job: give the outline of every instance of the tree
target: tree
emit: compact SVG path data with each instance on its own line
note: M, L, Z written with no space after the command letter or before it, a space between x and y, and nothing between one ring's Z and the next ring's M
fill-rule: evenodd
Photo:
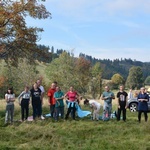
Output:
M141 67L134 66L132 67L131 67L129 71L129 75L128 75L126 83L127 87L134 89L137 88L137 89L141 87L142 85L143 87L143 73Z
M27 85L31 87L33 83L37 80L38 76L38 71L37 73L36 66L32 64L30 64L30 62L26 59L19 59L18 64L18 66L16 67L12 66L11 69L11 78L10 75L10 71L7 67L6 69L7 69L5 73L5 76L8 77L7 80L9 82L5 83L8 85L6 86L10 86L14 87L15 92L17 95L23 90L25 85Z
M75 69L74 67L75 71L75 76L78 89L79 92L84 93L86 92L88 88L87 87L90 80L90 73L91 65L90 61L89 61L82 57L78 57L80 58L75 59Z
M93 98L95 99L96 98L96 94L99 93L99 97L101 95L102 91L102 71L101 64L98 62L92 67L91 71L91 75L90 88L91 93Z
M145 80L145 84L148 85L150 85L150 76L148 76Z
M46 74L50 81L51 84L53 81L57 81L62 88L63 86L63 90L66 91L68 90L70 86L72 86L80 93L85 93L86 89L87 86L90 79L90 62L82 58L74 58L74 57L69 55L67 52L63 52L63 53L59 55L59 58L54 59L46 69Z
M113 75L111 79L112 83L114 88L118 88L118 87L120 84L124 84L124 78L119 74L117 73Z
M67 54L67 52L63 52L63 53L59 55L59 58L54 59L49 65L46 69L46 74L49 79L50 83L54 82L52 81L57 81L62 88L63 85L63 90L68 90L69 88L69 86L75 86L76 83L75 78L75 72L74 68L75 68L74 58Z
M29 16L35 19L45 19L51 16L50 12L48 12L43 4L39 4L38 0L29 0L11 1L7 0L9 1L2 1L0 5L0 57L3 57L7 63L7 64L14 65L16 66L18 62L18 58L25 57L33 61L32 57L33 55L37 50L37 54L39 52L36 44L37 40L39 40L38 36L38 32L42 32L43 30L42 28L32 27L28 27L26 24L25 19L28 15Z

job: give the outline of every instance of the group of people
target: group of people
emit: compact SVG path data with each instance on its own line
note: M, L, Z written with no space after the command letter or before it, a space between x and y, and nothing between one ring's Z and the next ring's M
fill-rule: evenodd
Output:
M61 90L61 89L57 84L57 82L53 82L47 93L49 108L50 106L50 116L57 121L58 121L60 115L62 120L63 119L67 120L69 116L70 112L71 113L72 119L75 120L76 109L77 109L76 105L79 105L80 98L79 94L75 91L73 87L71 86L68 92L65 95ZM24 121L28 119L29 115L29 112L30 96L32 101L31 101L33 112L33 119L34 121L37 117L41 119L45 119L43 115L42 114L42 108L44 95L45 91L43 86L41 84L41 80L36 80L38 81L33 84L33 86L31 90L27 85L18 97L18 101L21 107L21 121ZM121 112L123 116L123 121L126 121L126 114L128 95L126 91L125 93L124 87L125 86L121 85L117 94L117 105L118 109L116 115L118 121L120 121L121 116ZM112 108L112 100L116 98L114 94L111 90L110 92L109 86L105 86L105 90L102 94L101 98L104 102L103 109L103 119L112 117L111 116ZM12 88L8 88L6 95L5 93L6 104L6 108L5 123L9 123L7 122L13 123L14 107L15 95ZM146 94L145 89L143 86L140 90L140 92L137 96L138 102L139 102L138 107L138 121L141 122L141 115L143 111L145 117L145 121L149 120L148 119L147 110L148 112L148 106L147 102L149 101L149 97L147 93ZM85 105L89 105L92 109L92 119L98 121L100 112L101 104L95 100L87 100L87 98L84 102ZM67 108L67 112L65 116L64 115L64 99L66 100Z

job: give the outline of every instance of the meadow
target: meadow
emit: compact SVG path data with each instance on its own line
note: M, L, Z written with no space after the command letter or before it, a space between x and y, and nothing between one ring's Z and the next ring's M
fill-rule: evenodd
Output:
M117 122L115 118L109 121L91 121L90 116L83 118L77 118L77 121L73 121L70 119L66 121L62 120L56 122L48 118L44 120L38 120L34 122L24 122L22 123L18 121L20 118L20 110L19 105L15 101L15 114L14 119L15 121L13 125L4 125L5 109L5 101L1 99L0 112L0 149L3 150L63 150L100 150L98 149L105 150L146 150L150 150L150 120L145 123L142 115L142 122L138 124L137 117L137 113L132 113L127 110L127 121L125 122L121 121ZM46 103L43 107L43 113L49 113L49 108ZM81 106L85 111L90 109L87 107ZM114 106L113 111L116 107L114 102ZM30 113L32 113L32 109L30 109Z

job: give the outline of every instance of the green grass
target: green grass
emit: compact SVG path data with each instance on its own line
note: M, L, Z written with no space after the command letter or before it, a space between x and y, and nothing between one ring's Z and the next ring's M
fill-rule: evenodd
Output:
M108 150L150 150L150 121L145 123L142 115L142 122L139 124L137 121L137 113L131 113L127 110L127 121L125 122L122 121L118 122L116 120L106 121L91 121L89 117L81 119L76 119L79 121L72 121L71 119L67 121L60 120L59 122L54 122L49 118L43 121L39 120L35 122L26 122L22 123L15 121L14 125L10 125L6 126L4 124L4 107L2 107L0 114L0 149L5 150L11 150L15 149L22 150L26 149L27 150L33 149L38 150ZM20 111L18 107L15 110L15 120L19 119L20 115ZM49 112L49 108L44 106L44 112Z

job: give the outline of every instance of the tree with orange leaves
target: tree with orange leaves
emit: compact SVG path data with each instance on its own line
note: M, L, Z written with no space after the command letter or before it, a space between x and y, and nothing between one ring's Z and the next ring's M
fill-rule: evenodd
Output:
M39 52L36 44L37 40L39 40L38 36L38 32L42 32L43 30L42 28L32 27L28 27L25 20L26 17L29 16L35 19L45 19L51 17L51 13L47 11L44 5L40 4L38 0L25 0L15 1L7 0L9 1L3 0L0 3L0 57L5 59L6 62L11 64L12 65L17 65L18 61L18 58L27 57L30 61L32 57L35 52L37 53Z

